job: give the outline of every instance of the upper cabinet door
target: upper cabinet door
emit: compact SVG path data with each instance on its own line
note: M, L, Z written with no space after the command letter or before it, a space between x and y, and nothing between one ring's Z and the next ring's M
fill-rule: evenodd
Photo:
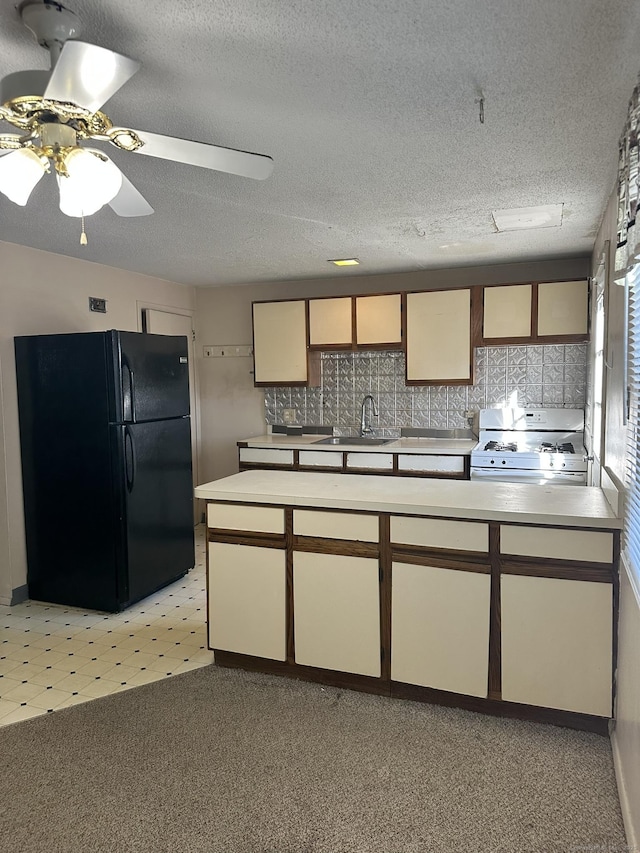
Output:
M355 297L356 323L356 336L355 343L358 347L391 345L398 346L402 344L402 306L401 293L388 295Z
M312 348L316 346L325 348L338 347L343 348L351 346L353 330L352 313L353 299L349 297L314 299L309 300L309 343Z
M253 336L255 372L254 381L256 385L308 385L306 305L304 300L290 301L253 303Z
M471 289L464 289L408 293L406 299L406 310L407 384L472 384Z
M532 298L533 288L531 284L524 285L492 286L483 288L484 304L483 339L499 339L505 343L512 339L530 339L532 334Z
M537 337L563 337L567 336L585 339L588 333L588 282L584 280L573 281L545 283L538 284Z

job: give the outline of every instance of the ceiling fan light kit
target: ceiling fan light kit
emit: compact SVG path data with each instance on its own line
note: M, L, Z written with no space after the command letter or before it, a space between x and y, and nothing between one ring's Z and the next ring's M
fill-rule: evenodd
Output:
M17 128L19 133L0 133L0 192L16 204L25 205L32 191L45 172L55 171L60 193L60 208L67 216L80 217L93 215L107 203L118 216L147 216L154 210L113 161L100 151L82 144L86 139L110 143L121 150L260 180L267 178L273 170L273 160L265 155L115 126L100 109L141 67L138 61L104 48L76 40L81 32L80 22L72 11L52 0L24 0L17 9L23 22L34 35L39 44L50 51L51 71L19 71L0 79L0 118Z

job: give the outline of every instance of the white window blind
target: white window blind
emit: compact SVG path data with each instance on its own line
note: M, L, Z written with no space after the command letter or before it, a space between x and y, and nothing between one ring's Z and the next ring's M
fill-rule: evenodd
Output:
M628 297L628 344L627 359L629 402L627 442L627 489L625 519L624 544L626 560L637 581L640 583L640 266L636 265L627 277Z

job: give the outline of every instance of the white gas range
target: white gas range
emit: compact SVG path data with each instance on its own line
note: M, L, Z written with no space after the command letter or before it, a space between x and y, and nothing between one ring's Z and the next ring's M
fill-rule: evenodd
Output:
M584 411L568 409L509 409L481 409L479 417L479 442L471 453L471 479L498 482L565 485L587 485L587 453L584 447Z

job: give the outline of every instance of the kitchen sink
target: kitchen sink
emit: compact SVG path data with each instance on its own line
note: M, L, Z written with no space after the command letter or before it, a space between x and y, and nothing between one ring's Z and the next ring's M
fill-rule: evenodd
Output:
M384 445L396 440L392 438L380 438L358 437L335 436L330 437L313 442L313 444L332 445L354 445L373 446Z

